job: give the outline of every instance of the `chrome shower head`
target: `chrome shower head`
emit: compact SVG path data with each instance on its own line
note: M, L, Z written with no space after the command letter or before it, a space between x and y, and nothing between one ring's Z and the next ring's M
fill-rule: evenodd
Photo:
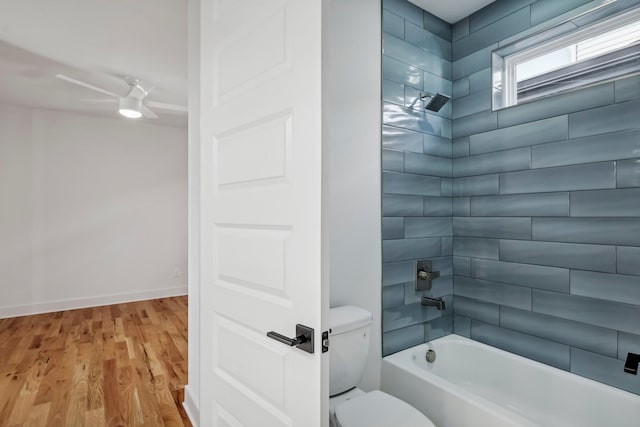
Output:
M450 99L450 97L439 93L434 94L421 94L420 99L430 98L426 105L425 104L425 109L436 112L440 110Z

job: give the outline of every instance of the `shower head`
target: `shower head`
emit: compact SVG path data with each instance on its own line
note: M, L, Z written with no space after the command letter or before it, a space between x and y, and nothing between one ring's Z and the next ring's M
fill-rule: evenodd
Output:
M430 98L426 105L425 104L425 109L437 112L450 100L450 97L439 93L434 94L421 94L420 97L421 99Z

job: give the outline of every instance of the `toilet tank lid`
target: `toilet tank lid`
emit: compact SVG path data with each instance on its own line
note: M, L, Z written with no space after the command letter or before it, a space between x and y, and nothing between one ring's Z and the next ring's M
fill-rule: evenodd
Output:
M372 315L370 312L355 306L340 306L329 310L329 324L332 334L337 334L349 331L370 325L372 321Z

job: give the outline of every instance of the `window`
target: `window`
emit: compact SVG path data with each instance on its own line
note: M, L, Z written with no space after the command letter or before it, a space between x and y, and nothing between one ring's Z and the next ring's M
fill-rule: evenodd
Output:
M612 2L563 23L549 30L519 41L493 52L493 110L520 104L540 98L599 83L635 74L640 73L640 7L619 11L620 4Z

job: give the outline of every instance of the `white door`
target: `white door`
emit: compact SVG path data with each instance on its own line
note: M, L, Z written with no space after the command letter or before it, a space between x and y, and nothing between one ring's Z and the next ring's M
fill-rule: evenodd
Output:
M201 307L201 426L241 426L254 427L285 426L306 427L321 426L327 422L327 365L321 349L323 307L329 306L321 284L321 1L314 0L201 0L201 64L202 200L201 223L202 234ZM273 331L294 338L297 323L315 328L315 352L311 354L269 338L266 332Z

